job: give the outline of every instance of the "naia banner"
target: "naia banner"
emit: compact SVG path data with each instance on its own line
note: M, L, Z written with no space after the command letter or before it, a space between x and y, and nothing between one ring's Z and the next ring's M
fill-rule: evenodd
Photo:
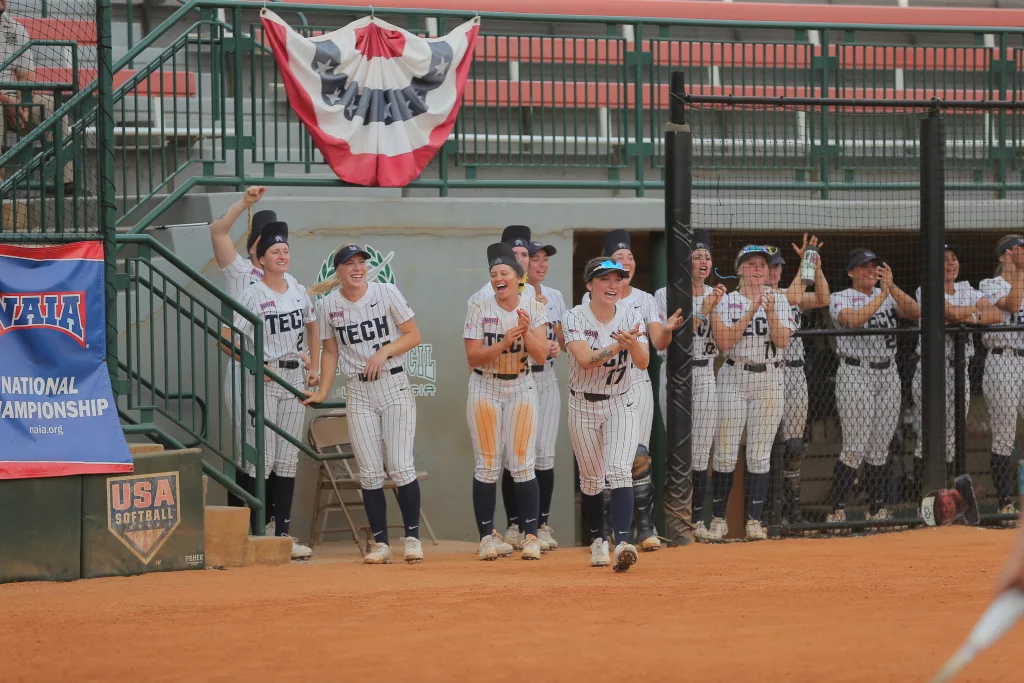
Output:
M0 479L132 472L132 459L121 429L106 364L104 265L102 242L83 242L65 245L37 248L0 245Z
M459 111L479 28L479 18L468 21L442 37L425 39L374 17L363 18L330 33L306 39L271 11L264 9L260 12L267 43L271 46L292 107L306 127L328 164L341 180L358 185L400 187L416 179L448 138Z

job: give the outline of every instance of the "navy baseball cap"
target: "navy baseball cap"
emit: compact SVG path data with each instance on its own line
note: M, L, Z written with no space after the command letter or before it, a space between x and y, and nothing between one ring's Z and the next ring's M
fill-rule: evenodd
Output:
M781 266L786 264L785 260L782 255L780 250L776 249L774 253L771 256L769 263L770 266ZM770 252L775 247L769 247Z
M531 239L531 230L528 226L522 225L510 225L505 228L502 234L501 241L509 244L514 247L522 247L527 248Z
M735 260L734 267L736 270L747 260L756 256L760 256L764 258L767 263L771 263L772 257L772 253L769 248L763 245L747 245L741 249Z
M616 272L621 274L622 278L628 278L629 274L624 266L615 261L609 260L604 260L593 265L584 273L585 279L588 283L597 277Z
M605 235L603 243L604 248L603 253L604 256L610 256L620 249L626 249L631 250L631 241L629 232L625 230L614 230Z
M257 245L257 258L262 258L269 249L276 244L281 243L288 244L288 226L286 222L277 221L265 224L262 228L259 241Z
M336 252L333 261L334 268L337 269L341 265L347 262L355 256L361 254L368 260L372 258L371 254L367 250L357 245L351 244L343 247Z
M522 278L523 273L523 269L515 255L512 245L504 241L487 246L487 252L488 268L490 269L498 265L506 265L510 267Z
M946 244L944 248L945 250L952 251L958 260L960 255L959 248L953 245Z
M257 242L263 229L267 224L277 222L278 220L275 212L271 210L263 210L253 214L246 249L251 250L252 246Z
M709 232L706 230L699 229L693 231L693 238L692 251L703 249L711 252L711 240Z
M878 261L879 259L873 251L863 248L859 248L851 251L846 270L849 271L858 266L873 261Z
M1024 246L1024 236L1014 234L1005 236L998 242L996 250L998 256L1002 256L1007 251L1018 246Z
M552 256L557 253L557 249L550 245L546 245L542 242L538 241L530 241L527 248L530 256L531 256L540 251L546 251L548 256Z

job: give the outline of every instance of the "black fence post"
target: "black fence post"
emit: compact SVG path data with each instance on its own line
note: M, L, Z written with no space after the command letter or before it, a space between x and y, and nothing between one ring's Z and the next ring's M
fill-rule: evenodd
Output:
M922 455L924 459L923 492L945 488L945 417L944 294L945 211L944 196L944 119L938 109L932 109L921 122L920 137L921 146L920 179L920 233L922 258L921 345L921 423Z
M955 476L966 474L966 396L970 389L967 379L966 343L973 343L964 325L960 325L956 328L954 340L954 399L955 441L954 472Z
M691 224L692 178L691 170L692 134L685 120L685 74L677 70L671 74L669 120L665 126L665 218L667 245L667 312L682 309L683 325L673 337L668 350L666 425L668 445L665 490L666 536L672 545L687 545L693 541L692 496L692 395L693 307L691 261L693 229Z

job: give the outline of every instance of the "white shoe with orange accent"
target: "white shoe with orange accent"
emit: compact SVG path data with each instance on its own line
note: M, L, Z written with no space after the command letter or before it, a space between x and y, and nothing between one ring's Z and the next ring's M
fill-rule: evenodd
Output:
M537 537L530 534L526 534L522 544L521 559L526 560L539 560L541 557L541 549L539 541Z

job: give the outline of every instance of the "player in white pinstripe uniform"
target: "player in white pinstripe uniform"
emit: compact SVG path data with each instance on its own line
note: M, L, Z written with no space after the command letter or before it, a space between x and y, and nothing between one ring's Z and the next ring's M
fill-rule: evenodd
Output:
M554 464L555 448L562 405L554 364L564 346L561 324L566 308L561 292L543 284L548 272L549 257L557 253L555 247L531 240L529 247L528 283L537 291L537 301L546 304L548 319L546 333L548 344L548 363L531 366L538 394L539 413L538 418L537 455L535 468L540 491L540 500L538 537L542 544L547 543L550 550L556 549L558 545L547 522L549 516L554 487Z
M263 319L263 348L265 365L291 386L316 385L320 380L315 374L304 372L300 355L308 342L313 363L319 366L320 344L314 307L303 285L284 277L290 264L287 224L273 221L263 227L257 247L257 257L264 270L264 278L239 294L239 304ZM265 432L265 476L277 475L274 484L276 536L288 536L299 449L268 428ZM264 417L296 439L300 438L305 406L290 392L267 377L264 392ZM247 349L252 353L254 327L246 319L236 314L233 323L244 339ZM309 558L311 550L292 539L292 558ZM246 424L249 443L255 443L255 421L247 419ZM253 382L248 382L248 405L253 405L255 396ZM248 477L255 477L255 464L245 463Z
M211 241L216 262L225 279L226 291L231 298L237 300L242 291L262 279L263 271L256 258L257 243L263 226L268 223L278 221L274 211L260 211L253 214L246 239L247 258L238 254L230 237L230 229L239 217L262 199L266 188L259 186L248 187L241 199L234 204L220 217L210 224ZM244 424L242 416L241 374L239 364L232 359L225 368L222 389L224 403L232 417L233 431L231 447L237 465L242 465L240 425ZM275 535L273 484L276 474L268 482L266 535ZM237 477L241 485L251 489L253 485L246 474L239 472ZM242 500L229 493L227 498L230 506L245 506ZM301 358L308 369L308 354L304 350ZM291 282L296 281L289 273L285 278Z
M868 520L889 520L893 516L884 506L888 485L889 446L899 422L901 399L901 383L895 361L897 344L896 335L872 336L838 336L836 342L840 363L836 377L836 396L843 440L842 452L836 462L829 499L832 510L826 518L829 523L838 523L846 521L845 505L862 462L866 464L864 476L869 499ZM920 308L912 297L894 284L892 270L871 251L863 248L852 250L846 269L853 287L830 295L830 313L837 326L850 329L863 328L897 328L897 318L916 319L920 317Z
M693 310L692 415L693 519L696 526L695 536L704 539L708 531L703 518L708 481L708 471L711 450L718 425L718 414L714 365L718 352L712 334L710 316L727 290L721 283L714 288L704 284L713 269L710 247L710 235L705 230L694 230L691 260ZM659 318L664 322L661 334L651 337L652 344L662 357L659 388L659 400L663 422L667 427L667 348L671 341L671 334L682 325L681 309L667 317L667 290L663 286L654 295Z
M785 405L777 442L773 450L778 449L778 460L783 466L782 517L792 525L804 522L800 510L800 469L806 449L805 434L808 406L808 390L804 366L805 360L803 339L794 336L789 345L780 351L784 381ZM789 302L795 331L801 328L803 311L829 306L830 290L818 258L815 274L814 292L807 292L803 282L800 264L808 247L819 250L825 245L812 236L809 241L805 232L801 246L792 245L799 259L796 275L787 289L779 289L785 260L777 250L772 256L769 268L769 286L783 294Z
M1013 453L1019 416L1024 415L1024 331L990 332L983 335L983 343L988 348L983 379L983 393L989 408L992 442L990 458L992 478L1001 514L1013 514L1015 510L1015 473ZM1024 235L1007 235L998 242L996 251L1000 262L996 276L979 282L979 288L986 298L1001 311L1004 325L1024 325Z
M725 512L732 485L741 437L746 427L746 537L750 540L761 540L767 537L761 519L768 492L771 450L783 413L784 389L778 349L788 346L793 328L789 303L785 296L768 287L769 249L760 245L748 245L739 252L735 262L739 288L723 297L711 317L713 333L716 344L726 357L717 379L719 428L712 468L712 520L705 538L719 541L728 534Z
M646 551L657 551L660 547L660 541L656 534L653 515L654 495L651 458L649 452L649 446L654 414L654 401L652 384L647 368L639 369L635 365L631 367L637 410L637 451L632 470L634 502L634 522L636 526L636 538L641 548ZM653 296L630 285L636 271L636 263L632 252L629 232L624 230L614 230L605 235L603 254L624 267L628 274L622 283L621 302L634 308L643 322L648 339L661 335L662 322L658 314ZM583 296L583 304L590 302L589 293ZM606 496L611 493L606 486Z
M537 423L537 393L529 364L544 364L548 355L546 307L534 300L527 300L518 293L518 285L525 273L508 243L502 242L489 246L487 251L494 296L476 301L469 306L464 333L466 357L473 370L469 379L467 414L475 455L475 471L473 479L473 503L480 539L478 554L481 560L494 560L508 548L494 529L493 518L502 460L514 479L515 496L524 535L521 559L540 560L541 550L538 538L539 489L535 474Z
M605 567L611 562L616 571L625 571L638 560L636 548L628 543L633 517L633 464L637 451L637 399L631 367L646 370L649 360L649 346L643 321L634 306L620 302L622 286L629 272L619 263L601 257L587 262L584 273L587 288L592 297L589 302L575 307L566 313L562 326L570 365L568 428L579 470L583 512L592 536L591 565ZM612 523L611 535L615 542L614 559L609 558L608 531L605 524L603 487L606 483L611 486L610 504Z
M305 403L322 403L328 397L340 356L341 372L346 378L348 422L353 439L352 444L360 474L363 503L374 539L373 546L363 559L365 564L390 564L393 558L388 536L387 507L383 484L388 475L395 483L404 529L404 560L409 563L423 561L422 545L419 539L420 489L414 464L414 441L416 426L416 404L403 366L406 353L421 342L421 335L414 319L414 313L396 286L366 281L370 253L358 245L349 244L337 249L333 261L335 275L310 290L314 294L331 291L320 303L318 324L323 345L322 355L323 371L320 388Z

